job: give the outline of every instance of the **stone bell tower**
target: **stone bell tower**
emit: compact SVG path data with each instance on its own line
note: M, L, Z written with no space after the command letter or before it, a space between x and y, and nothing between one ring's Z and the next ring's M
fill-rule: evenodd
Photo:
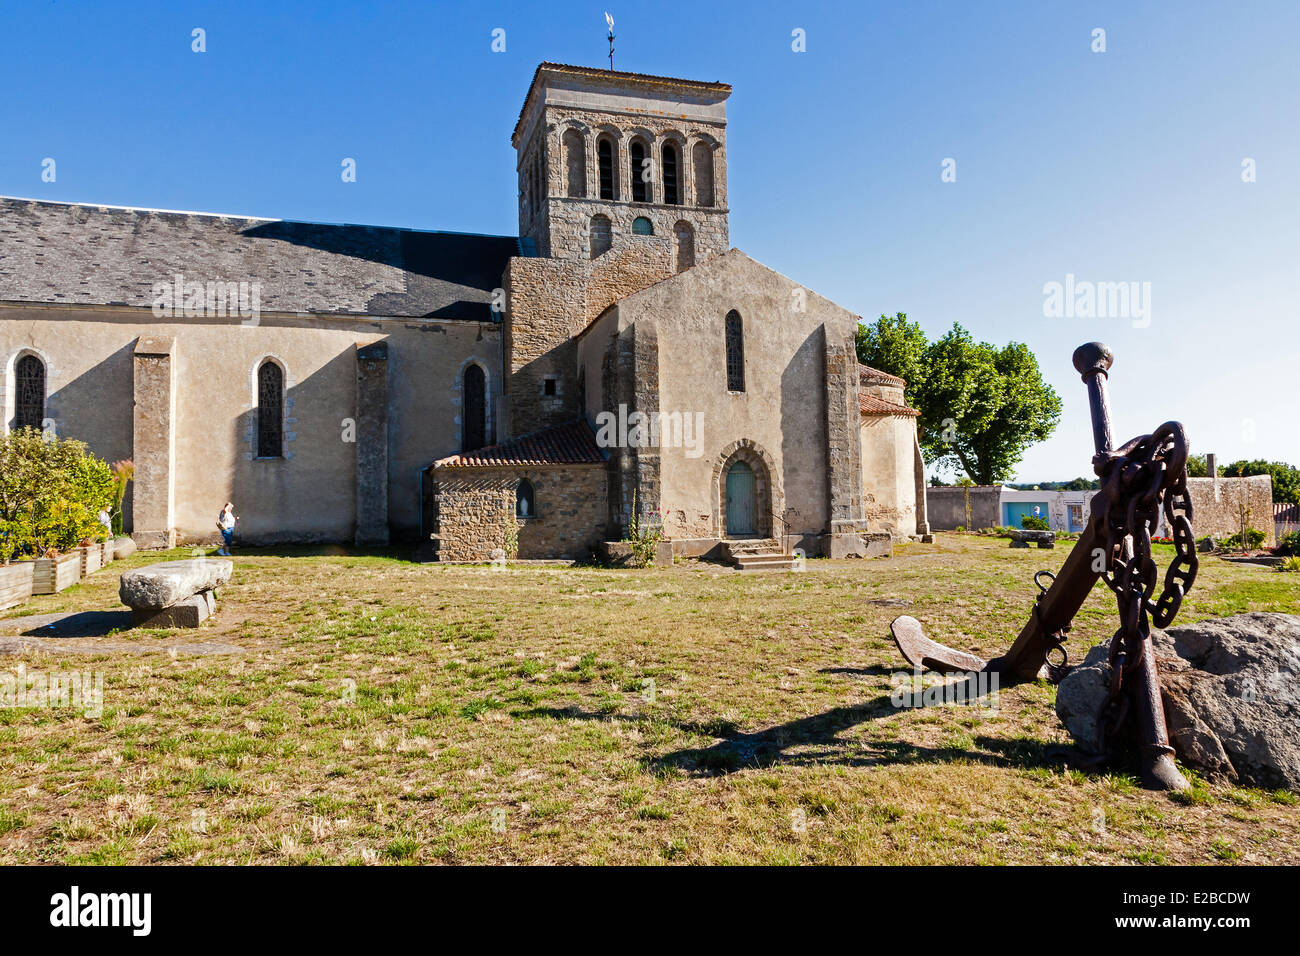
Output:
M672 242L676 272L723 253L729 248L728 224L725 103L731 92L730 85L548 63L539 65L512 136L518 162L520 236L531 239L539 255L559 259L594 260L610 250L651 237Z

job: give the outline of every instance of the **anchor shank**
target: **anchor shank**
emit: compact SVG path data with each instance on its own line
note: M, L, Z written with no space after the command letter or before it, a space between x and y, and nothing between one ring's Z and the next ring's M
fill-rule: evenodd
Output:
M1113 352L1100 342L1092 342L1079 347L1073 354L1073 364L1082 377L1087 387L1093 431L1095 452L1100 455L1112 450L1110 412L1107 388L1108 371L1113 363Z
M1048 636L1067 628L1091 592L1101 573L1095 571L1094 551L1100 540L1100 523L1106 512L1105 506L1098 510L1095 504L1089 522L1051 585L1042 598L1038 612L1031 615L1013 645L1007 653L989 663L989 669L1015 675L1019 679L1032 680L1038 677L1054 644Z

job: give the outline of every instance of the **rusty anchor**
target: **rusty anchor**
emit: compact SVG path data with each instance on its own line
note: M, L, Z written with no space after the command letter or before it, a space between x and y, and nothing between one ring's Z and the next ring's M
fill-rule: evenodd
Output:
M1008 652L991 660L946 647L926 637L919 621L906 615L895 619L890 627L898 648L912 667L943 672L997 672L1003 681L1060 680L1069 669L1065 643L1071 623L1098 580L1103 580L1116 596L1121 625L1110 640L1111 687L1099 718L1100 753L1074 762L1089 765L1105 761L1120 732L1135 715L1143 785L1151 789L1180 790L1191 786L1173 763L1149 626L1164 628L1171 624L1195 579L1198 564L1186 478L1188 446L1182 424L1172 421L1113 450L1106 384L1114 353L1106 346L1095 342L1078 347L1072 361L1087 387L1096 453L1092 461L1100 482L1084 531L1057 574L1040 570L1034 579L1040 590L1028 620ZM1158 572L1151 556L1151 537L1162 509L1177 552L1168 568L1159 600L1153 601Z

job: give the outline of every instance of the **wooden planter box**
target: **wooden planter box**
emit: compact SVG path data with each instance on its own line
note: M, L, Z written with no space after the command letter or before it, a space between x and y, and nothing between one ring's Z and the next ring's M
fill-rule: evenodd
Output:
M31 597L33 592L34 561L22 561L0 566L0 611L23 603Z
M33 594L54 594L78 582L81 576L81 556L78 550L56 558L41 558L34 561Z
M114 539L110 538L101 544L102 552L102 566L107 565L113 561L115 557L115 552Z
M75 550L80 556L80 575L84 578L99 570L102 565L102 546L97 543L87 546L83 546Z

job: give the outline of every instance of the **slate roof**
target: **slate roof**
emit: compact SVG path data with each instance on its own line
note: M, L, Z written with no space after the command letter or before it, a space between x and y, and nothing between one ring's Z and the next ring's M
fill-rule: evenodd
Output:
M886 415L919 416L919 412L907 406L894 403L872 396L860 394L860 409L863 414L874 415Z
M0 197L0 301L152 307L154 282L171 282L177 273L194 282L260 282L260 310L274 312L491 320L491 292L499 286L509 257L524 255L518 238L359 225L329 224L62 203Z
M589 464L604 464L605 457L590 426L584 421L579 420L526 433L499 444L434 461L432 467L447 468Z

